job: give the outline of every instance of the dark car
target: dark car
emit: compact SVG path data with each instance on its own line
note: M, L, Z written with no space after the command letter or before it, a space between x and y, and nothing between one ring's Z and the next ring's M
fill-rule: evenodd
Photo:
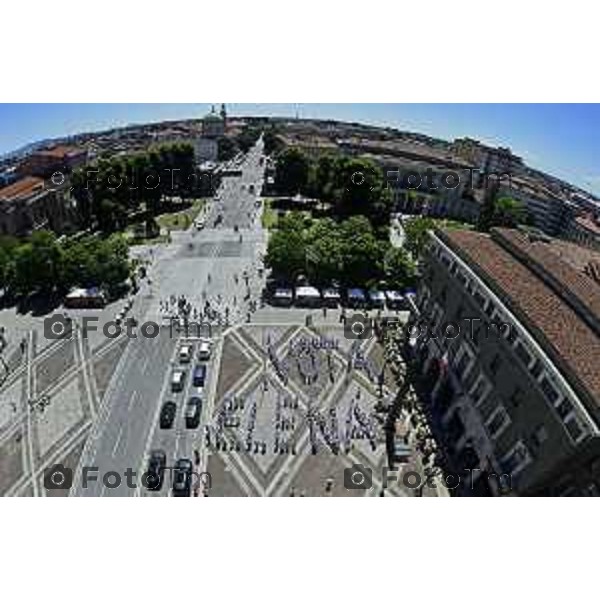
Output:
M192 472L192 462L188 459L178 459L175 464L173 471L173 496L180 497L189 497L191 494Z
M207 367L203 364L199 364L194 368L193 375L193 385L196 387L203 387L205 383L206 379Z
M146 488L150 491L158 491L162 488L164 471L166 464L166 454L161 450L153 450L150 454L146 475Z
M168 429L172 427L175 418L176 410L176 406L175 402L171 401L166 401L163 405L161 409L160 416L160 429Z
M194 396L189 398L185 411L185 422L187 428L194 428L198 427L200 420L202 408L202 400L200 397Z

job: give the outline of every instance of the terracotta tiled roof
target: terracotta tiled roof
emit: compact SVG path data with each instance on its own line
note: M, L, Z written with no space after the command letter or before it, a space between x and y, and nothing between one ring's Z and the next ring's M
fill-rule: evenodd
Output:
M589 309L593 312L596 318L600 321L600 288L595 281L575 269L552 250L553 242L530 241L525 233L510 229L494 229L493 234L509 242L527 255L530 259L556 279L564 286L565 292L575 296ZM563 251L568 251L568 246L563 245Z
M62 159L71 155L75 155L80 154L85 152L87 150L71 146L56 146L56 147L48 149L38 151L33 154L40 156L45 156L58 159Z
M600 226L592 219L588 217L576 217L575 220L580 226L588 230L594 234L600 236Z
M524 265L489 236L475 232L459 230L446 230L441 234L468 262L478 267L488 279L496 283L495 289L500 290L500 295L508 298L510 304L517 308L537 330L532 332L536 338L542 337L564 361L571 373L596 401L600 404L600 339L579 315L545 283Z
M44 184L44 180L40 178L28 176L4 188L0 189L0 201L10 201L29 195L37 188L42 188Z

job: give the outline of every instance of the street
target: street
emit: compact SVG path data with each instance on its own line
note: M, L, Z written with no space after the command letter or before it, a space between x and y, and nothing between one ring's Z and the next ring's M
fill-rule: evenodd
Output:
M195 360L188 366L184 390L175 394L170 389L171 372L178 364L179 335L168 323L163 308L171 297L183 297L199 311L208 301L219 316L232 322L243 320L248 308L249 292L255 299L261 283L256 278L259 254L266 248L266 237L261 227L260 212L255 204L262 187L264 167L259 163L264 149L260 140L241 164L242 176L224 178L217 194L219 199L213 201L207 211L205 228L197 232L194 225L184 232L172 232L172 242L168 248L160 252L150 270L146 301L134 314L139 322L152 321L165 324L157 338L146 338L142 336L130 341L105 397L105 412L100 415L88 440L80 462L81 467L97 467L97 480L83 487L82 469L77 470L71 494L87 496L123 496L143 493L140 484L150 450L161 449L167 454L167 467L171 467L178 458L193 459L195 449L200 454L199 433L202 429L203 420L197 429L187 430L183 422L184 407L191 390L191 373ZM102 476L112 470L122 476L129 468L137 473L137 488L129 488L124 482L113 490L102 483ZM178 405L173 429L162 430L157 426L161 407L169 399ZM211 387L214 383L214 375L209 365L202 416L210 414L212 407ZM192 339L196 333L192 326L187 333ZM167 479L167 487L162 490L163 495L169 492ZM248 286L243 274L248 274Z

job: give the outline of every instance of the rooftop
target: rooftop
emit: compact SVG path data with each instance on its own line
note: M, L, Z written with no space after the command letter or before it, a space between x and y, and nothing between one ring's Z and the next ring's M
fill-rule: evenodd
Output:
M542 242L530 242L518 232L496 231L489 235L463 230L445 230L440 234L455 250L473 266L495 291L530 329L531 334L554 353L553 359L565 366L568 378L579 383L596 402L600 402L600 338L586 320L534 270L511 252L511 248L517 248L545 270L550 269L555 278L568 285L575 296L591 303L589 308L600 316L600 291L595 283L561 260L559 255L547 250L547 245ZM509 241L508 246L499 243L502 239Z
M575 221L581 226L592 233L596 235L600 235L600 225L594 221L590 216L586 216L575 217Z
M70 146L59 145L52 148L41 150L34 152L34 155L39 156L49 157L59 159L63 159L70 156L77 155L81 154L86 152L86 150L78 147Z
M41 191L44 187L44 180L37 177L28 176L18 181L0 189L0 201L10 201L29 196L35 192Z

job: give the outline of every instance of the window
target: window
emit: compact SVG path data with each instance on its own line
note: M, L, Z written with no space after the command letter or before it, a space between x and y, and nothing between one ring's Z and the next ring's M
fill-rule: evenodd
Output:
M559 417L563 420L573 412L573 407L570 401L564 398L557 403L555 407Z
M531 366L530 371L533 377L537 379L541 373L542 371L542 364L540 360L537 359L536 358Z
M492 413L486 422L485 425L492 439L496 439L510 424L510 418L504 406L499 405Z
M523 391L518 387L516 387L508 401L513 408L518 408L521 404L524 398Z
M523 441L519 440L513 447L500 461L503 471L507 474L514 476L528 465L532 459L531 455L527 447Z
M585 437L585 432L581 426L578 420L575 416L573 416L565 420L565 426L569 434L573 441L578 442Z
M433 308L431 316L431 325L432 331L436 330L440 324L443 316L443 311L439 304L436 303Z
M515 346L515 352L517 356L520 360L523 365L527 368L529 368L533 360L531 355L529 351L522 342L518 342Z
M460 379L464 379L468 374L473 365L474 361L473 353L467 346L463 344L458 350L454 364L454 372L458 375Z
M547 377L544 376L541 381L540 384L541 389L545 396L548 401L553 405L556 403L559 398L559 394L554 386Z
M487 380L483 374L480 374L475 381L474 384L469 393L473 402L475 406L479 406L483 402L487 396L491 391L492 387L491 383Z
M473 294L473 296L476 302L483 308L486 302L486 298L485 297L479 290L475 290Z
M491 373L494 377L496 375L499 369L502 364L502 359L500 355L496 354L492 360L489 367Z

